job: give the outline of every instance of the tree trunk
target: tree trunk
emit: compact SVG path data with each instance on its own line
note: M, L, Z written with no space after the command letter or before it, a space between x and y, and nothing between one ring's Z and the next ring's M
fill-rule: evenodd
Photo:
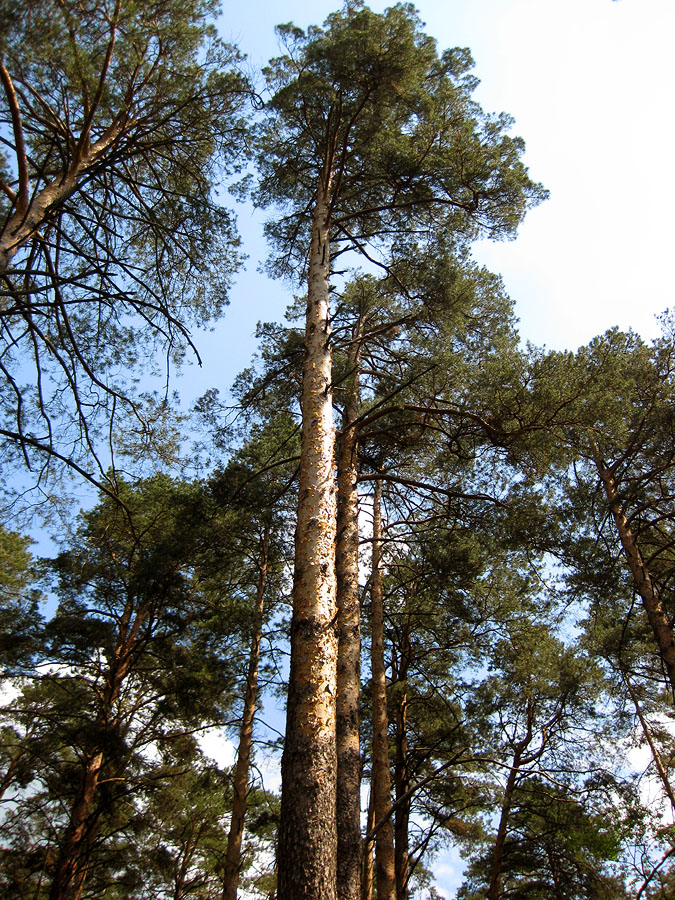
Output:
M204 829L205 822L198 823L194 820L190 822L189 833L185 838L179 860L177 860L177 866L174 879L174 888L172 900L183 900L192 893L191 889L193 885L188 881L188 875L193 859Z
M397 672L396 725L395 790L397 805L395 812L395 848L396 894L397 900L407 900L409 893L408 889L409 869L409 827L411 807L411 797L409 793L407 715L408 696L407 691L407 678L410 661L410 640L409 625L406 623L401 646L400 658Z
M27 159L18 100L10 74L4 65L0 65L0 79L12 118L20 185L18 193L14 200L14 209L0 232L0 276L4 275L17 251L31 239L62 204L73 195L90 170L100 163L111 151L112 146L120 137L124 129L124 117L117 116L102 136L92 145L80 138L77 144L77 149L69 167L53 180L37 191L32 192L29 184Z
M645 738L650 749L657 772L665 793L669 800L671 806L671 810L675 815L675 793L669 779L667 771L660 753L652 735L651 730L642 710L638 697L630 681L627 671L620 665L620 669L622 676L634 705Z
M642 557L636 538L631 529L618 497L613 472L601 459L597 445L594 445L595 463L603 484L611 512L615 522L626 560L637 590L640 596L662 660L665 666L672 690L675 694L675 639L672 627L646 565Z
M80 788L75 802L71 810L70 819L60 851L49 895L49 900L78 900L83 890L88 866L91 847L96 828L96 822L92 812L103 763L103 751L97 751L88 758L84 766Z
M296 534L293 610L291 629L291 653L285 745L282 761L282 791L278 854L278 900L336 900L336 760L335 727L336 668L337 661L335 558L336 516L333 468L334 458L334 432L332 404L329 299L329 255L328 207L324 193L320 190L314 212L310 253L302 401L302 431L298 514Z
M546 729L542 728L542 741L540 747L526 757L525 754L532 741L535 710L535 704L528 698L526 716L527 728L524 737L519 741L512 743L513 751L513 758L502 801L500 819L491 864L489 882L489 888L486 900L499 900L502 892L502 874L506 836L513 800L513 794L521 767L535 761L543 755L546 744ZM553 718L549 723L549 727L554 722Z
M91 849L97 834L99 814L96 808L96 797L102 771L110 768L110 760L105 759L101 743L97 741L84 758L80 786L71 807L69 822L61 843L48 900L78 900L84 888L90 860ZM128 599L120 627L120 634L113 662L105 675L105 686L101 699L101 705L94 726L97 734L114 735L119 727L119 720L115 715L115 705L121 688L128 673L130 662L143 616L139 612L130 626L133 604Z
M371 837L366 837L363 842L362 850L363 854L361 886L361 900L372 900L373 896L373 889L374 861L373 857L374 849L374 839ZM374 794L372 788L372 774L371 777L371 787L369 799L366 828L366 834L368 835L375 825L375 817Z
M360 325L355 327L349 361L351 372L346 384L346 397L342 419L342 429L338 443L337 470L337 511L336 566L338 622L337 704L336 709L337 779L336 819L337 825L337 900L360 900L362 855L360 816L361 759L359 730L360 726L360 664L361 646L360 623L360 596L358 580L359 543L358 522L358 430L350 426L358 417L359 403Z
M522 752L518 746L515 753L511 768L508 775L501 807L500 819L491 862L488 893L486 900L498 900L501 896L501 879L503 866L505 842L511 810L513 794L519 769Z
M374 797L374 819L378 824L388 813L392 805L388 733L387 699L384 654L384 620L381 560L382 534L381 507L382 485L379 479L375 481L375 491L373 503L373 527L371 595L371 651L373 726L372 751L372 789ZM396 881L393 824L389 816L379 829L375 837L376 874L377 900L396 900Z
M231 820L228 838L223 879L223 900L236 900L241 866L241 848L245 817L253 726L257 697L257 688L265 593L270 537L270 526L266 525L263 537L256 598L255 621L255 628L250 649L242 723L240 731L237 760L235 771Z

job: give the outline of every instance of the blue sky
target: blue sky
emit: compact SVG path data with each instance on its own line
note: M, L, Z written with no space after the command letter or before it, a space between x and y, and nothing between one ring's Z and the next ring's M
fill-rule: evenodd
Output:
M551 199L527 216L516 241L476 246L476 258L502 276L515 303L523 339L557 349L574 349L613 325L635 329L648 339L659 333L654 316L675 304L675 282L671 274L675 229L674 127L671 120L675 66L671 45L675 30L675 2L669 0L422 0L415 5L441 50L451 46L470 46L481 83L475 96L487 111L506 111L515 118L514 132L526 140L529 171L551 191ZM180 384L196 393L216 385L224 391L255 349L254 333L256 321L280 318L290 297L287 286L273 283L255 271L266 252L260 231L263 216L241 207L238 216L249 263L233 291L226 320L198 341L205 365L200 372L192 368ZM221 35L238 43L255 71L278 52L273 26L290 20L301 26L320 23L339 4L325 0L292 0L282 3L248 0L239 4L227 3L220 24ZM454 852L439 856L434 867L439 887L451 898L461 878L461 862ZM370 7L379 11L391 4L372 1Z
M530 172L551 191L551 199L528 215L515 242L478 245L476 258L503 276L521 321L521 337L539 345L573 349L613 325L632 327L648 338L657 334L654 316L675 303L671 262L675 240L675 190L672 113L675 58L670 45L675 34L675 0L421 0L416 5L441 50L453 46L471 47L481 84L475 96L487 111L507 111L517 120L513 132L525 138ZM192 364L174 383L188 402L213 386L226 391L237 372L246 366L255 347L255 322L281 317L290 296L287 286L274 283L255 271L267 252L261 234L262 215L240 206L239 223L249 261L232 292L227 316L212 332L195 336L204 363L201 369ZM319 23L340 4L331 0L243 0L237 3L226 0L219 25L222 36L237 42L254 71L278 52L273 25L290 20L303 27ZM457 857L447 854L436 863L439 884L451 897L459 875ZM389 4L372 0L372 9L381 10Z
M478 245L475 252L479 260L503 276L520 318L522 338L551 347L573 349L613 325L635 329L649 339L658 332L654 316L675 303L671 263L675 234L675 182L672 165L674 127L671 118L675 65L671 44L675 31L675 2L669 0L423 0L415 5L441 48L467 45L472 51L481 83L476 96L487 111L506 111L515 118L514 132L526 140L529 171L551 191L551 200L529 213L515 242ZM256 322L280 317L289 297L287 286L276 284L255 272L266 251L260 232L262 217L243 207L238 214L248 256L248 270L239 277L225 321L198 341L205 365L199 372L192 366L177 386L196 395L215 385L225 390L234 375L245 366L255 345L252 337ZM278 52L273 25L290 20L303 27L319 23L340 4L326 0L247 1L238 3L226 2L219 24L221 35L238 43L255 71ZM373 0L372 9L381 10L390 4Z

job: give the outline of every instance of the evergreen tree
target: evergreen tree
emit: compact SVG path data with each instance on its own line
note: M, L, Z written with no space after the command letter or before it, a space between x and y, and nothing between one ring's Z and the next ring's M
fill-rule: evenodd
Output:
M469 97L476 82L467 74L472 61L466 51L452 51L438 57L433 41L422 33L412 7L395 6L379 16L353 1L327 19L325 26L304 32L288 24L278 29L288 53L272 62L266 73L272 96L259 159L261 179L257 195L259 204L281 203L288 211L267 228L278 249L275 270L308 278L302 406L303 420L287 732L284 753L280 848L279 897L335 897L336 848L335 809L335 692L337 643L334 633L336 516L333 477L333 433L329 298L332 256L351 248L358 250L391 242L391 235L439 229L474 236L483 231L496 236L513 233L528 205L544 196L541 188L530 181L520 160L522 142L506 137L507 118L486 116ZM356 899L359 894L355 853L348 871L341 867L340 895Z
M17 533L0 527L0 664L4 676L19 674L31 665L40 651L42 635L42 618L40 602L43 598L37 584L40 574L29 549L31 540Z
M514 795L508 835L503 846L504 856L501 867L499 891L495 891L489 875L493 872L494 856L480 857L470 866L468 878L458 893L459 900L477 900L486 897L511 897L535 900L550 898L557 900L624 900L630 896L619 873L612 871L612 863L618 858L625 826L610 805L599 804L592 794L575 792L535 778L523 779Z
M0 116L5 144L0 163L0 327L2 402L0 431L7 453L42 471L55 458L67 462L86 478L93 477L81 451L95 452L95 432L124 411L132 427L145 432L150 424L128 376L139 363L146 372L148 359L161 346L168 364L192 346L189 326L207 321L222 310L231 276L238 264L237 238L231 215L216 203L213 189L238 163L245 131L242 108L247 88L235 49L219 42L209 21L218 8L214 0L147 0L98 0L84 5L76 0L4 0L0 5Z
M12 712L14 732L30 763L30 783L11 799L12 814L3 822L9 835L3 854L4 863L14 858L22 840L30 847L22 888L58 900L82 895L88 879L110 878L124 850L115 836L132 831L143 809L140 798L166 775L150 753L208 724L226 722L235 674L221 648L233 626L225 616L227 596L215 598L201 589L199 558L208 545L209 507L197 485L179 484L160 476L133 487L122 484L125 509L109 498L84 516L76 544L55 562L59 608L45 627L45 647Z
M276 606L278 615L279 597L284 595L287 560L286 547L289 540L288 508L294 501L295 463L284 458L296 451L297 430L291 416L280 413L275 416L262 417L264 424L252 426L247 444L232 456L226 468L211 481L211 491L220 508L230 513L223 520L222 542L214 554L212 569L217 584L222 580L223 546L231 560L235 584L246 604L243 631L250 632L242 714L234 776L232 806L223 874L223 900L236 900L240 873L243 865L242 844L250 783L249 772L252 763L253 727L260 696L258 685L264 626L270 623L274 613L269 610ZM279 447L285 451L279 460Z

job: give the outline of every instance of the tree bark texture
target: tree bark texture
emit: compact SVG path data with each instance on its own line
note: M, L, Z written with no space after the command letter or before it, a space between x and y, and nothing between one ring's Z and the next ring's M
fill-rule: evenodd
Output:
M389 813L392 803L388 732L387 698L384 653L384 619L381 559L382 545L382 519L381 515L382 483L378 478L375 483L373 511L372 573L371 578L371 631L372 711L373 727L372 750L372 788L374 799L374 820L379 823ZM396 900L396 880L393 824L390 815L379 829L375 838L377 900Z
M362 850L363 854L361 888L361 900L372 900L373 896L374 864L374 839L371 837L366 837L363 841ZM375 825L375 817L374 794L372 788L372 774L371 776L371 788L369 796L369 801L366 826L366 833L368 836Z
M285 746L282 761L282 792L278 852L278 900L336 900L336 768L335 713L337 655L335 561L336 514L334 480L334 429L332 404L329 299L329 275L330 267L327 201L320 190L313 216L303 374L301 455L297 527L296 534L293 609L291 628L291 653Z
M396 806L394 822L396 889L397 900L407 900L409 893L408 889L409 873L409 828L411 808L411 797L409 789L407 717L408 700L407 679L410 662L410 638L409 627L407 623L403 633L397 670L395 674L397 684L396 707L396 744L394 769Z
M502 892L502 874L504 855L504 850L513 797L513 793L518 775L522 750L517 747L509 772L502 801L499 823L491 862L487 900L499 900Z
M50 889L49 900L78 900L84 888L92 845L95 839L97 817L94 810L96 792L100 779L103 763L103 751L96 751L85 762L80 785L76 799L71 809L69 823L64 836Z
M361 645L360 622L360 595L358 579L359 545L358 520L358 430L349 426L357 419L359 407L359 326L353 333L352 352L348 355L351 373L346 383L346 396L342 419L342 428L338 443L337 468L337 512L336 567L338 620L337 700L336 710L337 778L336 816L338 841L337 848L337 900L360 900L361 890L362 848L360 820L361 755L360 748L360 667Z
M241 866L241 849L245 818L253 727L257 697L257 690L264 603L270 539L270 525L265 528L261 548L261 555L256 595L255 628L249 654L244 707L239 739L237 759L234 778L232 810L223 878L223 900L236 900Z
M599 454L597 446L595 446L595 465L600 476L621 543L626 561L641 599L661 657L663 661L673 692L675 693L675 638L673 629L640 551L636 537L633 533L617 494L616 483L612 470L604 463Z

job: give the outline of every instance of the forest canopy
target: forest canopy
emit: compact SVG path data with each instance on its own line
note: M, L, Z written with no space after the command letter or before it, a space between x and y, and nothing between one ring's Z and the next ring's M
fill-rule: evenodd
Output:
M511 116L482 109L470 50L440 47L411 3L380 10L349 0L318 25L278 25L279 53L260 71L220 35L212 0L17 0L0 4L0 436L7 502L0 526L0 889L4 897L38 900L432 900L449 895L439 860L454 860L456 900L667 900L674 894L675 852L675 320L665 311L654 340L614 326L574 350L550 350L521 340L514 305L501 277L477 260L476 242L511 238L548 193L530 172ZM258 324L256 353L231 385L210 369L211 388L192 404L150 386L199 352L198 328L215 322L223 360L240 339L221 314L246 252L289 292L285 318ZM265 214L269 256L240 241L228 192ZM32 541L57 507L60 523L52 554Z

